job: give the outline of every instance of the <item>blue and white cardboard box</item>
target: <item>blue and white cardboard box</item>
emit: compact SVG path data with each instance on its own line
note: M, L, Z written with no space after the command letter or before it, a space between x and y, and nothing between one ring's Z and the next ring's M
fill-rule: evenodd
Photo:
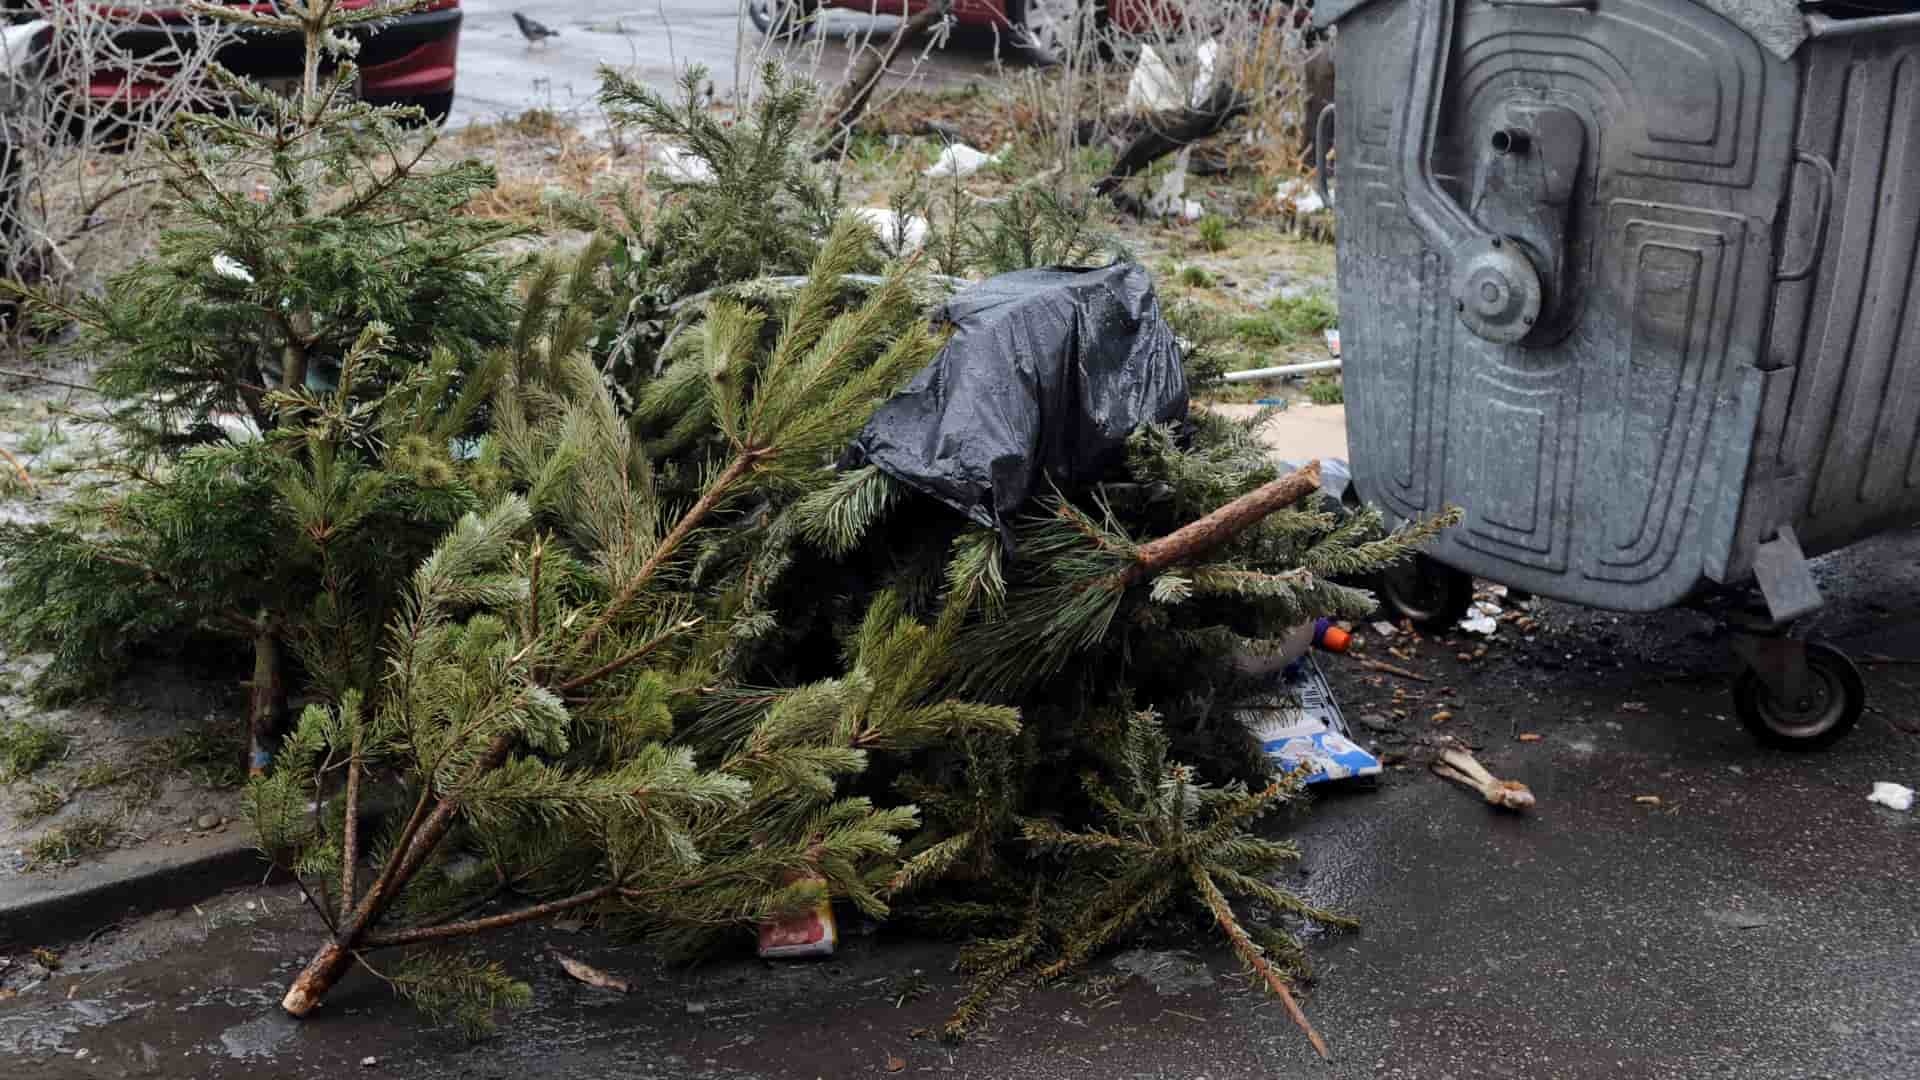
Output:
M1334 780L1377 775L1383 770L1379 760L1351 740L1346 723L1323 674L1309 652L1276 676L1272 690L1241 704L1238 718L1254 734L1279 773L1291 772L1304 764L1310 769L1304 780L1309 784Z

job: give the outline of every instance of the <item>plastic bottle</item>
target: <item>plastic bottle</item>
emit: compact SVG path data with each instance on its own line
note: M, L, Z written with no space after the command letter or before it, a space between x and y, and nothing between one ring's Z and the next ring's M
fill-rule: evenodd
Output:
M1241 670L1250 675L1259 675L1284 670L1314 647L1333 652L1345 652L1350 644L1352 636L1325 617L1291 628L1280 640L1280 646L1275 652L1243 656L1239 661Z

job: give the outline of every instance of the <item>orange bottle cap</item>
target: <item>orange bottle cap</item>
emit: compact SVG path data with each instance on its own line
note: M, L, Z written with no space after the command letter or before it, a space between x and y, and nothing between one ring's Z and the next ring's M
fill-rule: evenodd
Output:
M1321 636L1319 644L1325 650L1338 653L1342 653L1348 650L1353 635L1337 626L1328 626Z

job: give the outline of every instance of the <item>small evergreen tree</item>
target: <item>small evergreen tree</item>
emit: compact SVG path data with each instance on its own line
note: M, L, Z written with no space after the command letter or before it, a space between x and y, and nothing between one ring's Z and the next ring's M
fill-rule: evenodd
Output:
M102 295L72 302L12 287L45 320L79 327L70 349L93 365L119 449L108 483L46 526L5 526L0 536L0 626L13 644L54 653L39 688L67 694L112 674L136 646L191 628L243 641L253 653L249 722L257 768L285 708L294 656L308 660L330 701L371 677L372 647L397 591L386 567L418 561L449 523L477 505L477 494L452 460L458 440L476 428L488 381L480 360L512 330L511 268L490 250L514 230L457 213L494 175L476 162L433 166L434 137L418 133L418 110L374 107L352 100L354 39L346 32L415 9L421 0L389 0L350 10L336 0L291 0L270 10L199 3L197 12L249 28L298 34L306 44L303 88L284 98L217 67L212 74L239 103L234 114L182 116L162 152L161 179L173 198L156 252L112 278Z
M839 213L838 190L811 161L803 127L814 108L811 88L786 76L775 61L760 69L760 87L748 115L735 122L723 122L707 107L710 87L707 70L694 64L681 76L677 103L612 68L603 70L600 101L615 121L641 127L677 163L656 169L650 181L661 197L652 214L629 201L623 207L624 222L615 223L582 206L579 218L611 236L612 294L606 301L601 346L615 386L628 387L644 379L668 334L671 313L693 296L764 276L804 274ZM863 255L854 269L877 269L878 261Z

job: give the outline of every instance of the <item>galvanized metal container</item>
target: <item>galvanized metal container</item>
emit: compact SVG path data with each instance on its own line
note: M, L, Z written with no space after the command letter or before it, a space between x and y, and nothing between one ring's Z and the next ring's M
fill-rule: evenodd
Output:
M1316 20L1335 27L1336 107L1332 125L1343 348L1354 476L1361 495L1403 518L1460 505L1467 516L1432 552L1451 567L1549 597L1615 610L1652 610L1682 602L1712 584L1760 579L1776 618L1789 618L1819 604L1802 557L1842 546L1920 513L1920 13L1841 19L1786 0L1320 0Z

